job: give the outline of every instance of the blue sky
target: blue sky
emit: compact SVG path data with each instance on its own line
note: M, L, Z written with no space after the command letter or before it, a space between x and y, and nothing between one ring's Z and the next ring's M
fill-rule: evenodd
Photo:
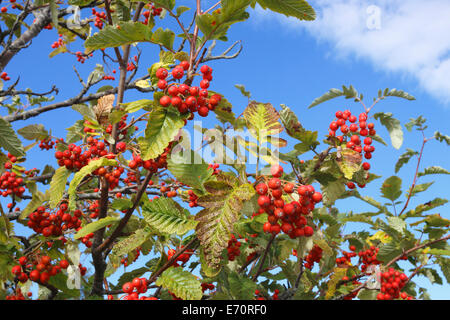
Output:
M379 89L394 88L405 90L417 98L413 102L391 97L376 106L375 112L390 112L404 124L411 118L421 115L428 119L428 136L432 136L436 129L449 135L450 105L450 80L447 70L450 48L450 40L447 36L449 5L447 1L397 1L311 0L318 14L318 19L313 22L300 22L259 9L250 11L250 19L231 28L228 43L218 43L214 53L220 53L233 41L242 40L244 49L237 59L211 62L214 78L210 89L223 93L234 106L236 114L240 114L246 106L247 101L233 85L242 83L252 94L252 99L263 102L271 102L277 109L281 103L289 106L296 112L302 125L310 130L317 130L322 137L326 134L329 123L333 120L335 111L349 109L356 114L362 112L361 106L350 100L339 98L308 110L307 106L316 98L330 89L352 84L370 102ZM20 88L32 87L35 91L47 91L54 83L61 91L54 101L59 101L79 93L80 87L72 67L77 66L84 79L100 60L99 53L81 66L72 55L62 54L50 59L46 58L51 51L50 45L58 38L56 30L42 32L30 48L21 52L5 69L13 80L20 75ZM383 176L364 190L364 194L377 194L384 179L394 174L394 166L397 159L407 148L419 150L422 136L414 131L410 133L404 130L405 140L400 150L378 144L371 163L373 172ZM14 122L13 127L18 129L28 124L41 123L52 129L52 135L66 137L65 129L81 116L69 108L64 108L24 121ZM448 160L450 153L446 145L433 141L426 145L422 168L435 165L449 169ZM411 200L411 207L438 197L446 197L450 180L448 176L425 177L421 182L436 181L429 191ZM40 168L49 162L56 166L52 152L32 152L27 165ZM450 285L429 287L425 277L418 277L422 286L428 287L433 299L449 299ZM154 62L158 53L157 49L149 45L143 45L140 75ZM411 184L416 163L414 159L400 170L399 175L403 180L403 192ZM345 201L339 202L339 209L344 210L350 208L356 212L362 212L368 209L363 203ZM148 97L135 91L128 91L125 96L125 102ZM432 211L450 219L450 204ZM386 129L377 124L378 133L389 143L389 138ZM106 81L103 83L115 85L118 81ZM178 1L188 5L194 1ZM378 14L379 20L373 21L374 15ZM75 46L72 51L82 49ZM216 1L202 1L209 4ZM174 24L164 22L168 27Z

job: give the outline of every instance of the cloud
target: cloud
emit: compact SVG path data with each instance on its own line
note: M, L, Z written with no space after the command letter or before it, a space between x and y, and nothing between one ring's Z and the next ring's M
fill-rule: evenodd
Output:
M319 40L328 42L332 44L336 55L362 58L372 62L376 69L397 72L403 75L412 76L425 91L446 103L450 103L450 0L371 0L316 0L310 1L318 14L317 20L313 22L301 22L293 18L289 18L257 8L256 13L259 19L275 18L292 28L299 28L304 29Z

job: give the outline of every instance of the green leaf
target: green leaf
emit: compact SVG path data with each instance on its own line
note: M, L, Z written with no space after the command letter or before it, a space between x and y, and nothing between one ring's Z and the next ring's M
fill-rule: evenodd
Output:
M342 180L337 180L328 183L324 185L321 185L321 188L323 196L323 204L328 207L332 206L335 202L338 199L344 194L346 190L344 181Z
M48 132L42 124L35 124L33 125L29 125L18 130L17 131L22 137L28 140L42 140L48 138L49 134Z
M304 20L311 21L315 20L316 16L315 10L309 5L307 1L301 0L256 0L259 5L264 9L268 9L275 12L283 14L289 17L295 17L300 20Z
M338 165L345 178L349 180L353 179L353 177L361 168L362 157L361 154L351 149L344 148L342 149L338 149L338 156L336 162Z
M376 300L376 296L377 298L378 291L374 290L373 290L364 289L360 290L357 296L358 299L361 300Z
M76 105L72 105L72 109L78 112L82 115L84 119L89 121L90 122L95 125L98 125L98 120L97 122L96 116L92 108L86 105L82 104L74 104Z
M450 136L439 133L441 132L436 131L434 135L434 138L440 142L444 142L448 145L450 145Z
M279 114L280 115L280 119L286 130L286 131L290 136L302 141L304 140L300 139L300 138L305 131L305 130L299 121L298 118L294 112L288 107L282 104L282 106L281 104L282 109Z
M93 71L89 74L87 81L88 84L96 83L101 80L104 76L105 74L103 65L99 64L96 64L96 66ZM85 115L82 112L83 116ZM78 110L74 108L74 110ZM95 119L95 118L96 117L92 118Z
M420 184L415 185L413 190L409 189L407 193L406 192L406 196L410 196L408 195L411 194L411 196L415 196L418 193L426 191L430 186L434 184L434 182L430 182L426 183Z
M446 279L448 284L450 284L450 258L445 258L441 257L438 259L438 263L440 267L442 272Z
M116 22L117 20L122 21L127 21L131 20L131 16L129 7L122 1L120 0L114 0L112 4L112 9L114 10L113 15L113 21Z
M173 149L170 157L167 162L168 164L168 169L175 177L179 181L188 186L203 192L205 191L203 184L211 178L213 171L209 166L198 154L193 151L181 152L176 152L176 149Z
M428 211L440 206L444 205L449 202L448 201L447 199L437 198L436 198L431 201L419 205L414 209L407 212L406 215L408 217L415 217L419 216L420 217L422 212Z
M140 22L126 21L128 22L119 22L116 26L107 25L101 30L88 38L84 44L85 48L89 50L96 50L111 47L118 47L124 45L129 45L136 42L141 42L150 41L152 33L149 27Z
M146 223L159 232L165 233L182 235L188 231L194 229L198 222L190 218L189 212L183 208L171 198L160 197L149 202L146 202L142 208L144 217Z
M55 172L50 183L50 199L49 203L51 208L56 208L57 204L58 205L62 198L64 193L67 180L71 173L65 166L58 168Z
M400 156L395 166L395 173L399 173L398 172L402 166L409 162L410 159L414 156L419 154L418 152L408 148L407 151Z
M145 99L140 99L142 100L132 101L134 102L124 103L120 105L126 108L125 109L124 111L127 113L133 113L145 108L152 106L153 106L154 103L153 100Z
M135 249L140 246L150 238L152 234L147 228L142 228L137 230L132 234L122 239L117 243L115 244L111 254L120 257L127 254Z
M283 131L283 127L278 121L280 117L278 113L273 106L269 103L259 103L255 101L251 101L243 113L244 118L250 131L259 142L264 143L264 139L268 136L273 135L277 135Z
M401 191L401 187L402 181L399 177L395 176L391 176L391 177L385 180L381 188L381 192L383 197L388 199L392 201L394 201L400 197L402 193Z
M222 7L220 11L214 11L211 13L203 14L196 17L196 23L203 34L205 39L211 40L214 39L225 41L227 41L226 33L232 24L248 19L249 14L245 11L250 4L251 0L222 0L221 3Z
M392 241L385 244L381 246L378 253L377 254L377 260L378 260L385 263L391 262L390 261L402 254L402 250L401 249L396 243Z
M84 178L92 172L101 167L106 166L112 166L117 165L117 160L112 160L105 158L101 158L96 160L91 160L88 165L84 166L81 170L76 173L70 183L68 191L69 199L69 207L72 211L76 209L76 191L78 186Z
M184 300L200 300L203 294L200 281L190 272L186 271L179 267L171 267L166 269L156 281L155 284L164 288L168 290L176 296Z
M42 192L38 191L32 195L32 199L21 213L19 219L22 220L27 218L29 214L37 209L44 201L48 200L48 193L44 194Z
M410 122L406 123L405 126L408 131L411 132L413 127L416 127L417 130L421 130L423 128L426 121L426 119L421 116L417 117L419 118L410 118Z
M241 94L249 99L250 99L251 95L251 93L250 92L245 90L245 86L240 84L236 84L235 86L239 91L240 89Z
M191 9L191 8L184 6L178 6L176 10L176 16L178 17L182 15L183 13Z
M184 125L183 117L178 112L172 108L157 107L151 112L145 132L145 138L141 138L138 140L141 147L142 154L141 157L144 160L155 159L164 152L164 150L177 135L179 131Z
M392 89L383 96L389 97L387 96L390 96L397 97L405 99L412 101L412 100L416 100L415 97L406 92L402 90L398 90L394 88L395 89Z
M387 217L388 222L390 227L392 228L403 235L404 235L406 228L406 222L402 219L398 217Z
M116 217L106 217L90 223L84 226L74 235L74 239L79 239L87 235L105 227L112 224L117 223L120 219Z
M174 0L156 0L151 2L157 7L161 7L172 11L175 6L176 1Z
M13 155L17 157L25 156L25 152L21 142L17 136L14 130L9 122L0 117L0 146L11 153Z
M240 276L235 272L231 272L228 277L228 281L230 288L230 292L234 300L254 300L254 293L257 287L255 282L248 278Z
M70 144L78 141L82 139L84 135L84 130L83 132L84 126L84 120L79 120L74 123L74 125L66 129L67 131L66 142Z
M221 256L222 250L227 247L230 235L234 230L234 223L238 221L241 215L244 202L250 200L255 193L254 187L250 184L237 185L237 180L223 175L218 175L218 181L210 181L205 183L205 187L209 194L201 197L197 201L198 205L205 208L197 214L195 219L199 222L196 228L196 232L202 246L206 268L220 271L222 261Z
M400 121L392 117L392 113L385 113L379 112L381 113L375 113L374 116L375 119L380 121L381 124L386 127L390 135L391 141L392 146L397 149L399 149L403 143L403 132L402 127Z
M433 166L426 168L423 172L419 172L417 177L421 177L426 175L435 174L450 174L450 171L438 166Z
M311 108L329 100L339 97L344 95L344 92L340 90L334 88L332 89L331 89L326 93L319 97L313 100L313 102L307 107L310 108Z
M150 39L151 42L164 46L165 48L172 49L175 37L175 33L171 30L169 29L163 30L162 28L158 28L152 35Z

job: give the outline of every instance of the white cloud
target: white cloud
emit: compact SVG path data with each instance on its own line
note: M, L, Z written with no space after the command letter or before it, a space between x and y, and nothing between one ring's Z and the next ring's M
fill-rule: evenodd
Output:
M371 0L316 0L311 2L318 15L317 21L311 22L300 22L295 19L273 14L258 8L256 12L260 19L275 17L290 27L306 29L309 33L318 39L330 42L334 47L335 54L366 59L372 62L376 68L414 77L422 88L436 98L448 103L450 98L450 0Z

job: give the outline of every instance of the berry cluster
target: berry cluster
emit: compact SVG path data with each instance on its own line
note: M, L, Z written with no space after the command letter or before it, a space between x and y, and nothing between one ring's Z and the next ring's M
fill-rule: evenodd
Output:
M64 44L63 39L61 34L59 34L59 36L58 41L55 41L51 46L51 48L55 49L58 48Z
M73 217L68 211L68 207L66 203L62 203L57 211L52 213L47 211L45 207L41 206L37 208L37 210L33 212L29 215L29 219L27 223L28 227L32 229L37 233L40 233L46 237L57 236L61 236L64 231L72 229L76 229L81 226L81 222L80 217L82 216L82 212L79 210L75 210L73 213Z
M353 286L357 286L361 285L361 282L356 279L356 276L353 277L351 281L350 278L346 276L345 276L340 280L344 282L343 285L346 286L347 286L349 282L351 282ZM359 290L357 290L348 294L344 297L344 300L351 300L357 296L359 292Z
M317 245L313 245L315 246L313 247L305 258L305 262L304 264L305 268L312 269L314 265L314 263L319 263L322 257L322 252L323 252L322 248Z
M0 76L1 79L5 81L11 80L10 79L10 78L6 72L2 72Z
M229 241L228 242L227 253L228 251L228 257L229 261L234 261L237 255L238 257L241 253L240 251L241 241L240 243L232 233Z
M341 144L345 142L346 148L351 149L361 154L364 152L364 159L371 159L375 148L372 144L373 141L371 137L376 135L376 130L374 130L374 123L367 123L368 117L367 113L361 113L358 118L348 110L342 111L337 111L335 115L336 119L330 123L329 130L329 135L332 136L337 137ZM367 162L363 162L362 166L367 172L370 168L370 164ZM347 185L350 189L356 188L354 182L348 182ZM336 136L336 131L340 128L342 135ZM347 121L349 121L351 125L346 125ZM361 141L361 137L365 137L363 141ZM366 185L359 185L359 187L363 187Z
M220 165L218 164L209 164L208 167L208 169L212 169L213 171L213 173L211 174L216 175L220 173L220 170L218 169Z
M203 293L208 290L213 290L215 289L215 285L211 283L201 283L202 291Z
M88 164L90 160L95 159L95 157L111 156L106 149L105 143L96 139L95 138L88 141L89 148L83 152L82 148L73 144L69 144L67 149L63 151L55 151L55 157L58 161L59 166L64 166L68 169L74 171L79 171L80 169Z
M139 247L135 249L134 256L132 263L136 261L139 257L141 252L141 247ZM125 257L121 259L121 264L125 266L126 268L129 264L128 260L128 257Z
M0 190L4 190L1 193L3 197L7 197L9 195L14 195L20 198L25 191L24 183L24 179L16 174L15 172L9 171L5 171L0 177ZM12 164L8 161L5 165L5 169L12 169Z
M91 239L94 237L94 233L90 233L81 238L81 242L88 248L92 247L92 243Z
M272 178L266 183L260 183L256 186L256 190L259 195L258 204L260 207L259 213L267 212L268 216L268 220L263 226L263 231L267 233L271 233L275 235L281 232L288 234L291 238L295 238L304 236L309 237L313 235L314 230L311 226L307 225L307 217L315 207L315 204L322 201L322 194L316 191L312 185L301 185L296 189L299 196L299 201L292 201L286 204L282 197L284 193L290 195L294 193L295 185L289 182L284 183L279 179L283 173L283 168L277 164L271 168Z
M55 143L49 136L49 138L41 140L39 146L40 149L43 150L49 150L53 148L55 144Z
M189 207L195 207L199 205L197 203L198 197L194 192L193 190L188 190L189 202Z
M405 274L395 270L393 268L389 268L389 270L380 274L381 288L381 292L377 296L377 300L389 300L398 299L400 296L400 290L404 287L408 280L408 278ZM407 299L407 293L401 295L403 299Z
M160 68L156 71L156 75L159 80L157 84L158 88L164 91L165 95L162 96L159 101L163 107L168 107L171 105L177 108L180 113L185 114L189 112L192 113L188 120L192 120L196 111L200 116L205 117L207 116L210 110L214 110L221 100L221 96L217 94L214 94L209 97L208 89L212 80L212 68L204 64L200 69L203 75L203 80L200 81L200 87L183 84L178 85L174 83L169 85L168 81L166 79L169 74L168 70L164 68ZM189 69L189 62L183 60L181 63L172 69L171 73L173 78L177 80L183 78L185 71Z
M186 250L180 255L176 258L172 265L173 266L175 267L182 266L188 261L193 253L193 251L188 249L189 250ZM168 260L169 260L176 254L176 250L172 249L169 249L168 252ZM184 247L183 245L178 249L182 249ZM180 261L181 265L179 263Z
M8 295L4 298L7 300L25 300L25 297L22 292L20 288L16 288L14 294ZM28 297L31 297L33 293L29 292L27 294Z
M144 278L134 278L131 282L127 282L123 284L122 289L127 295L122 298L125 300L155 300L155 298L151 297L144 297L146 296L139 297L139 295L147 292L148 288L148 284L146 279Z
M69 265L68 260L62 260L55 264L52 264L50 256L37 256L31 257L23 256L19 258L19 265L12 267L11 271L17 278L21 283L25 283L29 279L32 281L42 283L48 283L49 279L57 274L61 272L61 269L66 269Z
M102 29L103 27L104 22L105 22L107 17L105 12L97 12L95 8L92 9L92 14L95 15L95 19L94 26L98 28L98 29Z

